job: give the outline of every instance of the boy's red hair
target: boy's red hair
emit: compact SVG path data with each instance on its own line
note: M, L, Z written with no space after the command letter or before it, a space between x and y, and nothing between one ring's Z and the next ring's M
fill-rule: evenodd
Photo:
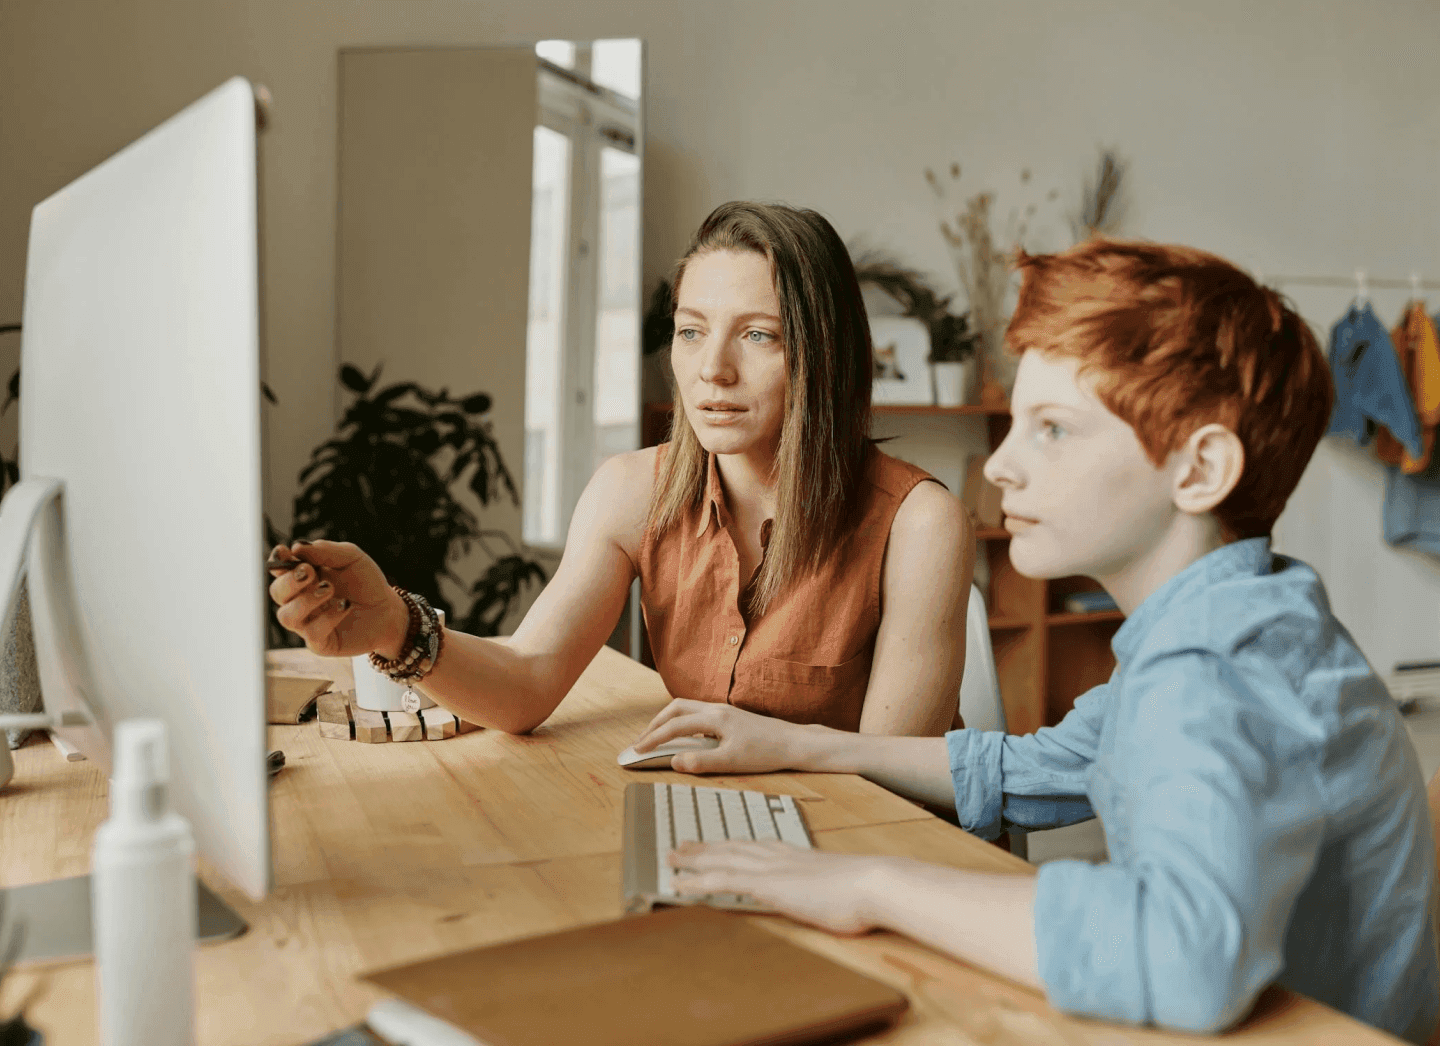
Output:
M1055 255L1018 255L1022 281L1017 307L1006 334L1006 347L1015 355L1031 349L1080 359L1081 369L1099 372L1096 391L1106 408L1133 427L1150 460L1158 467L1202 425L1216 421L1236 433L1244 449L1244 469L1236 488L1214 511L1226 541L1269 535L1327 427L1335 393L1328 364L1306 322L1278 295L1218 256L1193 248L1097 237Z

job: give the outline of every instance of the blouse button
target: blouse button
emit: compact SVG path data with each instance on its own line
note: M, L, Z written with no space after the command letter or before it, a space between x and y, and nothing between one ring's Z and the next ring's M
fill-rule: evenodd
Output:
M736 645L738 642L738 636L732 635L729 639L729 643L732 645Z

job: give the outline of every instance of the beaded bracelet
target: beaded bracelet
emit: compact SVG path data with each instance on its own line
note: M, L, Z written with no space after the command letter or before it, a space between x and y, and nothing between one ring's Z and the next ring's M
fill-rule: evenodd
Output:
M439 615L422 596L392 585L405 602L409 613L406 636L403 643L401 656L395 659L382 658L376 651L369 654L371 666L394 681L407 684L417 682L433 671L443 647L443 629L439 624Z

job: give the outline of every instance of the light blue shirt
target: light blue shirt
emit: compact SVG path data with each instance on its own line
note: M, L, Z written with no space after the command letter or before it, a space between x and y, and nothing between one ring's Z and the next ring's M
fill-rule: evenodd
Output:
M1054 861L1039 868L1034 915L1040 975L1052 1006L1096 1017L1197 1032L1218 1032L1246 1015L1263 988L1274 981L1412 1042L1422 1043L1437 1022L1440 970L1431 906L1437 872L1424 781L1395 702L1333 614L1319 577L1302 562L1271 553L1267 537L1226 544L1185 569L1148 597L1113 637L1117 666L1109 681L1087 692L1058 726L1020 737L964 729L946 734L960 824L990 839L1009 827L1051 828L1099 816L1111 862Z

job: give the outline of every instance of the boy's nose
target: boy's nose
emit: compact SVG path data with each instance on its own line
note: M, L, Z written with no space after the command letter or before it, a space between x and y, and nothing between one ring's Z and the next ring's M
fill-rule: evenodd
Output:
M982 471L986 479L996 486L1003 488L1009 487L1014 488L1022 485L1018 471L1006 451L1006 445L1003 441L1001 446L997 448L986 461Z

